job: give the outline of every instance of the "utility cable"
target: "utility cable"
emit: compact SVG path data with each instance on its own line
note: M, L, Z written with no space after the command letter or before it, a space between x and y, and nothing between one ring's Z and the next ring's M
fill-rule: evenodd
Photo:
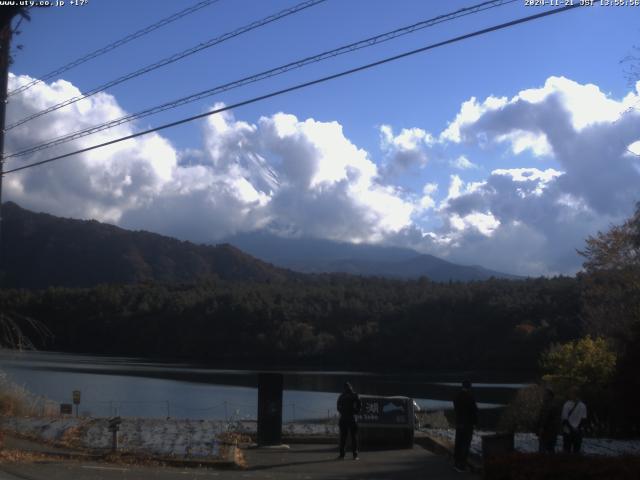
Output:
M448 21L512 3L520 0L491 0L447 14L442 15L391 31L371 37L274 68L175 100L132 114L127 115L107 122L57 137L15 153L5 156L5 159L26 155L62 144L139 119L143 118L224 92L273 77L311 64L316 63L341 55L372 46Z
M132 72L117 78L81 94L71 98L22 119L12 124L5 127L5 132L46 114L75 103L117 85L187 57L203 50L214 46L258 28L324 2L328 0L307 0L292 7L286 9L222 35L201 43Z
M6 96L10 96L21 93L40 83L55 77L88 61L111 51L127 43L150 33L155 30L165 26L183 17L196 12L203 8L218 2L220 0L203 0L198 3L173 14L155 23L126 36L120 39L81 57L37 79L35 79L9 92Z
M492 32L571 10L580 7L580 4L573 4L521 18L459 36L377 61L334 74L279 90L207 112L189 117L130 135L57 156L5 171L4 175L20 171L107 146L193 121L202 118L292 92L314 85L320 84L358 72L366 70L407 57L440 47Z

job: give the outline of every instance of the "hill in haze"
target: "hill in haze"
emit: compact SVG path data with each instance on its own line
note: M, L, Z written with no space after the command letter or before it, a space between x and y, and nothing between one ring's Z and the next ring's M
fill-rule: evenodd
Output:
M521 277L491 270L478 266L465 266L446 261L431 255L419 253L411 249L373 245L344 243L310 238L283 238L269 233L260 232L237 235L226 239L227 242L262 260L284 268L306 273L342 272L359 275L377 276L412 279L424 276L434 281L463 281L484 280L492 277L497 278L517 279Z
M84 287L105 283L139 283L149 281L172 283L190 283L201 278L214 276L227 280L268 281L281 281L297 274L278 268L256 259L227 244L215 246L199 245L144 231L131 231L95 221L88 221L60 218L48 214L36 213L23 209L14 203L8 202L2 206L3 219L2 230L2 264L5 275L3 285L9 287L40 288L51 286Z
M410 279L424 276L434 281L465 281L517 277L476 266L462 266L405 248L343 243L317 239L288 239L265 233L251 233L234 236L221 245L200 245L144 231L131 231L100 222L60 218L52 215L28 211L11 202L3 204L2 249L3 285L8 287L41 288L50 286L85 287L106 283L132 284L152 281L166 283L189 283L211 276L226 280L253 281L281 281L296 277L301 273L330 273L339 272L360 275Z

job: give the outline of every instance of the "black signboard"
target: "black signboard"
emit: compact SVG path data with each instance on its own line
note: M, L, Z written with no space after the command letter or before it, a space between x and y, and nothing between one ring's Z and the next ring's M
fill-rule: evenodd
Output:
M390 425L405 426L413 421L413 415L411 399L403 397L360 396L362 405L359 417L357 417L358 423L365 425Z
M414 437L414 420L413 399L406 397L396 396L392 397L360 395L362 406L361 411L357 418L360 427L359 432L359 437L363 445L378 446L386 448L412 448Z
M114 417L109 419L109 430L112 431L117 431L119 430L119 426L122 422L120 417L118 416L119 417Z
M72 404L63 403L61 404L60 405L60 414L64 415L68 415L72 414Z

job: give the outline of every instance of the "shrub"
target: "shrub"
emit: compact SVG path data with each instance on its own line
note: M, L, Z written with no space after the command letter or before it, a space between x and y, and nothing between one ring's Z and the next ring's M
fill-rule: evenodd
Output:
M56 413L57 409L57 404L42 397L36 396L24 388L16 384L9 379L6 374L0 372L0 416L27 416L50 415Z
M498 424L498 429L502 431L517 432L536 432L539 413L542 406L544 395L544 390L541 386L535 385L531 385L519 390L511 403L505 410Z

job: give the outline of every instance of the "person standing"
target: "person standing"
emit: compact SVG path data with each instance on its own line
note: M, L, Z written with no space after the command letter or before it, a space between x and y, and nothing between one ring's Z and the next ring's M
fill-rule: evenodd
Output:
M581 449L583 435L582 430L587 418L587 407L579 398L578 392L575 388L571 390L569 399L564 403L561 416L562 421L563 451L566 453L580 453Z
M358 460L358 445L357 438L358 426L355 416L360 412L361 406L361 400L349 382L345 382L343 392L339 397L337 401L337 409L340 415L339 424L340 435L339 454L339 459L344 459L346 451L346 440L348 435L351 435L353 460Z
M454 454L454 468L458 471L465 471L467 468L467 458L469 453L474 427L477 423L477 418L478 408L471 390L471 383L468 379L462 382L462 388L454 400L454 405L456 421L456 428Z
M550 388L546 388L544 392L544 397L538 421L538 431L539 453L555 453L555 449L558 432L559 418L556 405L554 403L554 393Z

